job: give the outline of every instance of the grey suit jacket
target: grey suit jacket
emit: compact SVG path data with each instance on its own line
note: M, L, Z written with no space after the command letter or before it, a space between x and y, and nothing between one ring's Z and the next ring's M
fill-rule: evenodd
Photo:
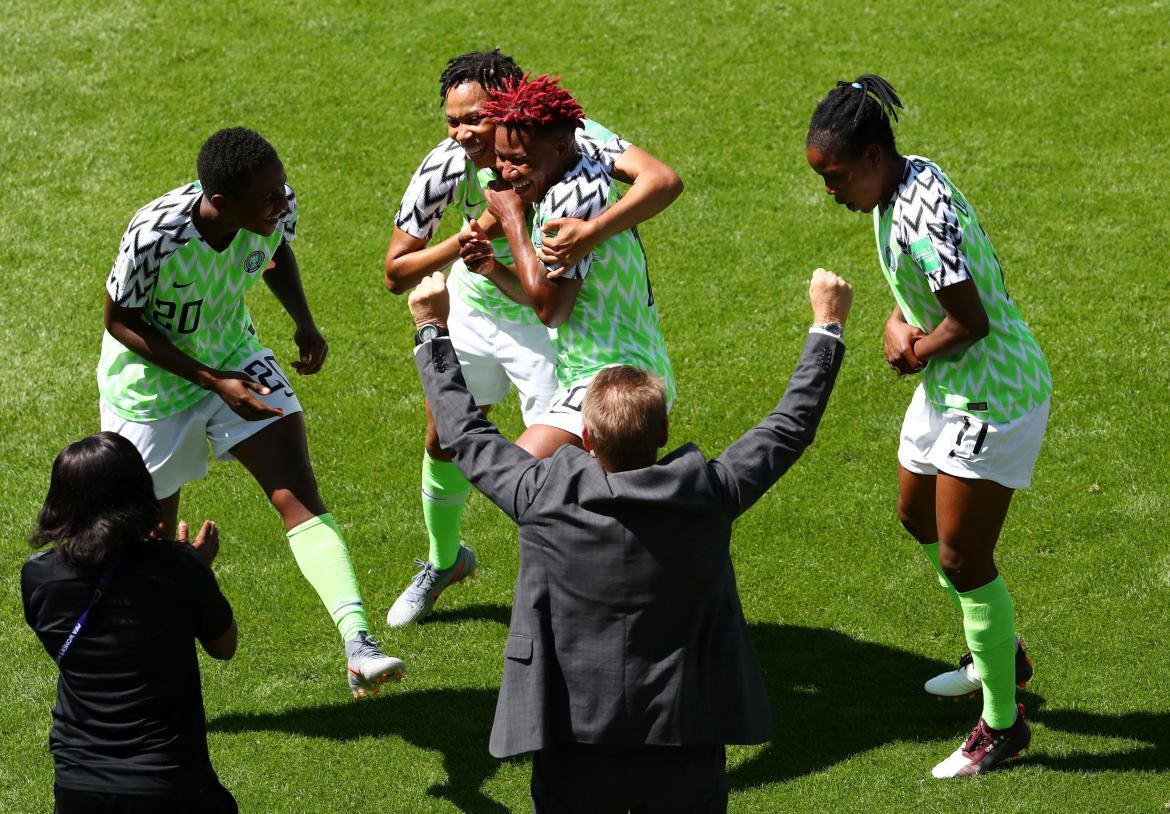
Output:
M737 592L729 550L733 520L764 494L812 442L845 350L839 339L811 333L784 397L773 412L715 459L708 461L694 444L686 444L646 469L609 474L584 450L566 445L549 459L539 461L501 436L468 395L449 338L438 338L416 349L416 361L442 443L471 482L519 525L520 563L490 750L498 758L540 749L555 741L622 745L765 742L772 736L771 713Z

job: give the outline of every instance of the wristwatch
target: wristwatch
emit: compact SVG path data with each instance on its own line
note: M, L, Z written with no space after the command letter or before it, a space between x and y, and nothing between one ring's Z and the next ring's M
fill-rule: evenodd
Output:
M840 339L843 335L843 328L841 324L834 322L813 324L809 330L826 333Z
M415 348L438 337L445 336L449 336L449 331L445 326L441 326L435 323L427 323L418 328L414 338L414 342Z

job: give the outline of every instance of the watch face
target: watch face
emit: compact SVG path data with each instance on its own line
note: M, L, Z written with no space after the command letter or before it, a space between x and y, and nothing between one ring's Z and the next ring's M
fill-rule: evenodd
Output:
M434 339L439 335L439 330L437 326L433 324L427 324L418 329L416 336L416 344L421 344Z

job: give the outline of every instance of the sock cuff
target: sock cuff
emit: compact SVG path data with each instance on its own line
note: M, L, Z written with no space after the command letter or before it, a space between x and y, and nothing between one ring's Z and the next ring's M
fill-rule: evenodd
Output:
M470 492L470 483L452 462L438 461L424 453L424 460L422 470L422 487L424 495L436 499L451 496L463 496Z
M314 517L288 530L285 535L291 540L294 537L321 525L326 525L336 532L337 528L331 514L327 513Z

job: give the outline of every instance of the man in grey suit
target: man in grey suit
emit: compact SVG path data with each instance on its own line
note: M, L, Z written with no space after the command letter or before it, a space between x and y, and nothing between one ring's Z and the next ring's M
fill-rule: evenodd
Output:
M733 521L766 492L812 441L845 351L840 336L852 302L852 288L833 273L817 269L809 287L814 323L785 395L772 413L710 462L690 443L655 461L667 438L666 397L656 378L626 366L603 369L592 382L583 402L585 450L565 445L549 459L538 460L504 438L473 404L445 329L449 303L441 272L423 280L408 300L416 325L416 362L442 444L468 479L519 525L520 564L490 751L499 758L533 751L532 792L534 812L725 812L727 796L724 744L761 744L772 737L770 709L738 596L729 550Z

